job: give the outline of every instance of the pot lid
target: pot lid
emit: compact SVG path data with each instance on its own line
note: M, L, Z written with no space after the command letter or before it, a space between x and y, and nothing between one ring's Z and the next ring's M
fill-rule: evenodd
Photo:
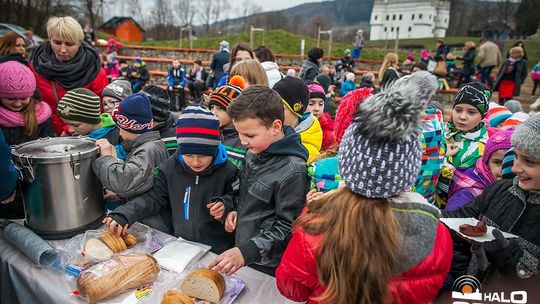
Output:
M43 138L12 147L12 154L15 156L21 156L23 155L32 159L60 159L72 156L76 158L89 154L97 153L97 148L95 145L95 141L87 137L58 137L54 138Z

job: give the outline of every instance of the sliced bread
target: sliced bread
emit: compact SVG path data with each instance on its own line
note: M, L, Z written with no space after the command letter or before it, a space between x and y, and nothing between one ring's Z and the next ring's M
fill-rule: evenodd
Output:
M182 282L180 287L183 292L192 297L215 303L219 302L223 296L225 291L225 281L223 277L218 271L202 268L188 274Z
M104 243L98 239L96 238L89 238L85 243L84 249L85 255L91 258L99 260L102 260L111 258L113 254L113 251Z

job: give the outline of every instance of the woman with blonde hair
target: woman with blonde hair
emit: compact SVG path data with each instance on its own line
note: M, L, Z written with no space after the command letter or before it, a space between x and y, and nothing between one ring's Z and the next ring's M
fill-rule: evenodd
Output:
M14 32L11 31L4 34L4 35L0 40L0 63L1 63L13 60L21 63L26 65L28 64L25 59L26 55L26 43L23 37Z
M439 220L440 212L436 207L428 203L420 194L408 191L415 181L421 165L422 149L420 142L420 117L437 89L435 77L426 72L418 72L397 81L390 87L360 103L356 117L345 133L338 152L338 166L345 185L333 191L318 195L308 192L307 206L294 224L292 236L276 272L276 284L282 295L294 301L305 301L309 304L322 303L342 304L351 303L430 303L436 298L449 272L452 260L452 239L448 230Z
M519 96L521 87L527 76L527 61L523 58L524 54L524 50L521 47L517 46L511 48L509 52L510 56L505 61L499 70L494 87L494 90L499 92L499 103L502 104L506 101L513 98L515 96Z
M463 84L471 82L471 76L475 74L475 67L474 62L476 55L476 44L472 41L466 41L464 45L465 54L461 57L456 58L463 61L463 66L460 72L460 80L461 84Z
M269 87L269 84L267 75L261 64L258 60L250 59L245 59L238 62L232 67L229 77L229 79L236 75L242 76L246 83L246 87L254 84L261 84Z
M64 95L68 91L75 88L85 88L100 96L108 81L106 74L102 66L100 58L96 49L84 41L84 33L80 24L71 17L51 17L47 22L47 33L49 41L36 48L31 57L30 66L36 78L38 88L44 101L51 107L53 124L57 135L69 133L69 131L56 112L58 102Z
M399 78L400 76L398 72L398 67L399 59L396 53L391 52L387 54L379 71L378 80L379 78L379 84L382 89Z

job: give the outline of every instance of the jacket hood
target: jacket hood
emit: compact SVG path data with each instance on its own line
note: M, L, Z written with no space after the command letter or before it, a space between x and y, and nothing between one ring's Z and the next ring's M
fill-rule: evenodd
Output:
M264 154L279 155L291 155L299 157L306 161L308 160L308 152L301 142L299 134L295 132L295 130L288 126L285 126L283 130L285 136L281 140L277 141L272 144L263 152Z
M234 127L232 128L227 128L221 129L221 132L223 139L224 140L232 138L236 138L238 137L238 133L236 129Z
M226 163L228 159L227 152L224 145L220 143L218 146L217 154L216 155L213 159L212 164L207 168L201 172L198 172L198 174L205 174L213 171L215 168L220 166ZM173 157L177 159L180 164L181 165L187 170L191 171L191 170L186 164L181 154L177 150L174 155Z
M264 70L267 72L274 70L278 70L279 72L279 67L275 62L267 61L266 62L262 62L261 64Z
M128 153L147 142L161 139L159 132L155 131L151 131L140 135L140 136L135 139L131 141L125 141L121 144L124 148L127 153Z

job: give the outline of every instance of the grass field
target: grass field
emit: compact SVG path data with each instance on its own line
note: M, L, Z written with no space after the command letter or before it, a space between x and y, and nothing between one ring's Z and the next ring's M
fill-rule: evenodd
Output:
M291 33L281 30L267 30L264 35L264 44L271 49L274 53L283 54L300 54L300 44L302 39L305 39L305 54L311 48L316 46L316 38ZM399 51L400 58L403 60L408 53L413 53L418 59L421 49L435 50L434 38L425 38L423 39L404 39L399 41L400 50ZM216 49L220 41L225 39L233 45L239 42L249 43L249 33L241 33L232 35L215 37L206 37L193 40L193 48ZM363 51L362 59L383 59L385 55L385 40L380 41L366 41L366 47ZM451 51L460 56L463 52L458 47L463 45L465 41L471 40L478 43L480 37L448 37L444 39L450 47L455 48ZM540 59L540 41L530 41L525 41L525 45L529 59L529 67L532 66L532 62L538 62ZM151 41L143 42L142 45L155 46L179 47L179 40L168 40L166 41ZM345 49L350 49L353 45L341 43L332 43L332 56L342 56ZM254 43L255 46L263 44L263 35L257 32ZM394 40L389 40L387 44L387 52L394 51ZM509 47L513 45L516 40L510 40L505 43L504 57ZM327 52L329 43L325 40L321 42L321 47ZM183 47L187 47L189 43L187 39L182 42Z

